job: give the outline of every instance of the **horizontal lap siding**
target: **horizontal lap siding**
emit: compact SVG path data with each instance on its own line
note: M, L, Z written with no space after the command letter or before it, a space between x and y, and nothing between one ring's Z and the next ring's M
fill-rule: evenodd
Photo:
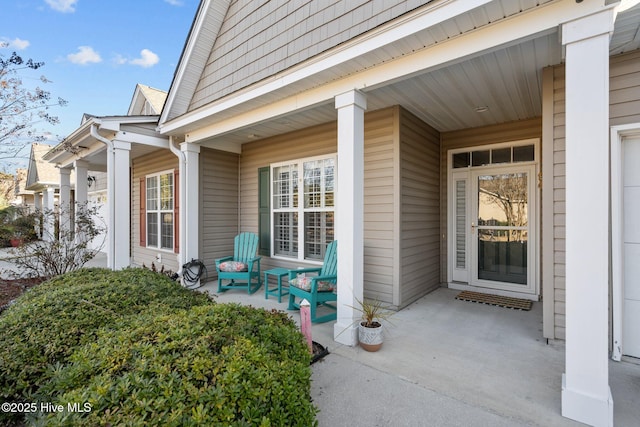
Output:
M200 257L204 262L212 279L215 272L215 259L233 254L233 239L239 233L238 226L238 170L239 160L237 154L204 148L200 152L201 201L201 225L200 229L201 243Z
M173 271L178 271L177 255L173 251L161 250L154 248L140 247L140 202L141 198L140 189L140 178L145 177L147 175L165 171L174 171L178 166L178 158L168 150L161 150L149 154L132 160L132 173L133 179L131 192L132 196L131 217L132 221L132 225L131 229L132 237L131 241L134 265L143 265L150 266L152 262L159 268L164 267ZM162 264L156 262L156 254L162 254Z
M400 307L405 306L439 286L440 279L440 136L438 132L405 110L401 108L400 133L400 206L401 210L400 237Z
M554 336L558 339L565 339L565 236L565 124L565 89L564 66L558 66L553 69L553 103L554 107L553 112L554 131L553 142L553 174L554 182L553 205L554 263L553 267L554 285Z
M448 180L447 150L469 147L536 138L541 138L542 122L540 118L526 120L478 128L473 128L450 132L442 133L441 138L440 163L441 194L440 215L440 232L443 237L441 248L441 280L444 284L447 280L447 246L448 220L447 216Z
M554 68L554 241L554 300L555 337L561 339L565 339L565 220L565 76L565 66L561 65ZM622 125L640 122L640 52L636 51L626 54L618 55L610 58L610 126Z
M365 126L364 175L365 179L364 192L364 297L376 299L392 305L396 305L393 296L395 287L399 286L394 277L395 253L394 241L396 236L394 227L395 205L394 160L396 156L395 149L395 130L397 125L397 107L367 113L365 117Z
M393 218L394 212L393 162L394 148L394 108L365 113L365 183L364 230L364 280L365 296L378 298L387 303L392 303L394 250ZM258 232L258 169L274 163L303 158L337 153L337 122L329 123L250 143L244 144L242 148L240 172L240 231ZM262 256L262 270L277 267L294 268L305 264L295 260L282 260Z
M611 126L635 123L640 123L640 52L636 51L631 53L618 56L611 58L610 79L610 122Z
M337 132L336 123L329 123L242 145L242 153L240 157L240 231L258 233L258 169L274 163L308 157L334 154L337 150ZM262 271L276 267L293 268L302 265L299 261L274 259L263 255L261 263Z

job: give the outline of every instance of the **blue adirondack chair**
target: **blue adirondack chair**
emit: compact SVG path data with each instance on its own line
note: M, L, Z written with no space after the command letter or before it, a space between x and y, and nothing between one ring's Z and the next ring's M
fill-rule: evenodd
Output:
M337 301L337 295L335 292L337 277L337 241L330 242L326 249L323 266L316 268L309 268L290 270L288 275L289 279L289 310L300 309L300 302L305 298L310 304L311 323L321 323L337 319L336 305L328 303ZM321 305L330 308L333 312L319 317L316 315L317 307ZM317 275L311 276L307 274L316 273ZM296 297L301 300L296 303Z
M248 293L252 294L260 288L261 284L260 263L261 257L256 256L258 247L258 234L245 232L238 235L234 238L234 255L221 258L215 260L216 268L218 275L218 292L223 292L230 289L247 288ZM229 281L223 285L223 280Z

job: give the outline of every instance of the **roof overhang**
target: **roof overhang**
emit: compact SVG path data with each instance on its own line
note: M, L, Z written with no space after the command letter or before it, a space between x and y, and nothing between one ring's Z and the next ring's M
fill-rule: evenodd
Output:
M41 192L49 188L58 189L59 187L59 183L57 182L38 182L24 189L31 191L33 193L31 194Z
M208 57L208 51L215 41L226 15L230 0L202 0L188 35L168 93L166 101L160 117L160 123L166 122L171 118L182 114L186 111L192 96L195 91L200 75L206 64Z
M432 2L378 28L287 70L197 109L165 121L164 111L158 128L161 134L182 137L187 141L238 152L241 145L240 130L245 138L258 133L262 136L292 130L289 118L304 115L306 111L313 111L318 123L335 119L333 100L335 95L354 89L360 90L375 98L381 89L466 62L528 43L535 48L535 43L550 45L548 58L529 66L536 66L532 74L541 74L541 68L561 63L562 53L557 29L564 23L615 6L618 2L595 1L576 4L575 0L560 0L548 2L493 21L486 25L470 28L453 35L446 35L450 27L473 21L472 17L499 2L494 0ZM416 44L430 37L429 32L436 29L447 36L425 46ZM384 99L373 99L369 108L384 107ZM407 99L412 96L411 83L405 89ZM505 54L499 52L498 59L508 60ZM442 107L441 103L431 105L431 109ZM443 125L441 131L452 130ZM467 84L474 84L467 76ZM537 82L529 83L535 89ZM466 88L457 88L462 94ZM263 132L253 132L261 128Z
M101 171L106 171L106 144L92 135L91 128L95 127L99 136L110 141L115 140L132 143L131 154L132 158L160 148L169 148L169 140L167 136L160 135L154 130L157 124L158 116L110 116L106 117L91 117L59 144L54 147L42 157L46 160L61 168L70 168L76 160L84 160L89 163L88 170Z

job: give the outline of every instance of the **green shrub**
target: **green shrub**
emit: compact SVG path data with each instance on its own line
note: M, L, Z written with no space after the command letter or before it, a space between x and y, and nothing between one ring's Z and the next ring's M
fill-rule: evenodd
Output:
M203 295L185 289L165 277L144 269L129 269L117 272L101 269L92 269L71 273L51 280L29 291L0 317L0 401L19 402L50 402L57 405L89 404L92 411L81 413L68 412L31 414L26 418L28 422L40 425L302 425L315 425L315 410L310 397L310 354L296 326L285 314L229 304L216 304ZM11 419L0 413L0 423Z
M116 272L105 269L87 269L59 276L28 291L0 316L0 400L11 401L24 398L35 392L49 375L47 368L52 363L64 363L69 355L79 346L95 340L97 330L102 327L112 325L126 317L148 309L158 312L210 303L205 295L186 290L167 278L144 269L128 269Z
M78 349L70 358L70 364L58 368L43 390L57 404L91 403L91 413L52 413L43 415L54 425L175 425L314 425L316 411L310 399L310 355L294 323L283 313L268 312L232 304L215 304L157 316L149 311L132 319L127 328L101 330L97 340Z

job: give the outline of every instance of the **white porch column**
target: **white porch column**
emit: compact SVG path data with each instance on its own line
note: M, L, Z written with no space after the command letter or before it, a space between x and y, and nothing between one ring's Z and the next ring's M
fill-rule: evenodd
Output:
M53 241L55 238L54 234L55 232L54 218L53 214L54 208L54 199L55 189L51 187L47 187L43 192L43 205L42 210L44 214L43 219L43 235L42 237L44 241Z
M40 212L41 214L43 209L42 206L42 194L38 192L34 192L34 208L36 213ZM35 227L36 235L40 238L42 238L42 231L40 221L40 219L37 215L35 223Z
M71 170L69 169L62 168L59 170L60 176L60 192L59 196L60 216L60 231L61 235L68 234L71 229L71 217L72 207L70 206L71 198L71 192L70 194L71 186L70 178Z
M354 309L363 298L363 254L364 168L364 111L366 107L366 98L363 93L355 90L336 96L335 105L338 112L338 126L337 191L335 219L335 237L338 242L337 321L334 327L334 339L343 344L354 346L358 343L356 321L360 317L360 313Z
M179 219L179 267L192 259L199 259L199 190L199 160L200 146L192 143L181 143L180 146L184 161L180 162L179 175L179 201ZM183 283L183 285L191 287L198 287L199 283Z
M130 190L130 157L131 143L113 140L113 154L108 156L108 182L114 184L108 186L107 202L111 208L109 215L107 235L109 239L108 256L108 268L121 269L130 266L130 225L131 221Z
M566 362L562 390L562 415L593 426L613 426L613 403L608 383L608 300L609 262L609 153L609 35L613 30L614 16L612 8L562 25L562 42L566 47L566 282Z
M81 160L76 160L74 163L75 173L75 198L76 206L85 206L87 202L88 198L88 184L87 180L88 176L88 162Z

